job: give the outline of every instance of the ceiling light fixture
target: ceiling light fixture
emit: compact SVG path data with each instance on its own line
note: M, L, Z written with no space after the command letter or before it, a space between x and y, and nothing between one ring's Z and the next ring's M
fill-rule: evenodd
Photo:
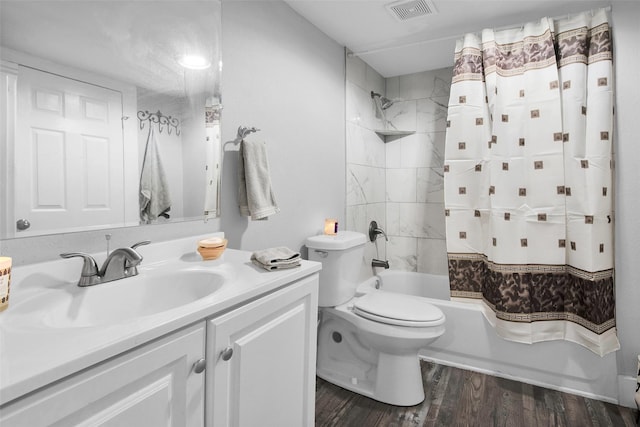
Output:
M197 70L201 70L208 69L211 65L210 61L202 56L198 55L185 55L177 61L183 67L188 69Z

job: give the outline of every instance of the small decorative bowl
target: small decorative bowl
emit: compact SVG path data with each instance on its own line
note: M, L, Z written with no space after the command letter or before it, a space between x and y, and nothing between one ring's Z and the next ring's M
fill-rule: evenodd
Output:
M198 242L198 246L197 250L200 254L203 260L214 260L219 258L222 254L226 248L228 242L227 239L206 239Z

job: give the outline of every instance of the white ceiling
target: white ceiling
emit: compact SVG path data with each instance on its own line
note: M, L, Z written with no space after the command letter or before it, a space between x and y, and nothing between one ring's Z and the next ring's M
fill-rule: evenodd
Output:
M62 65L96 73L154 91L174 94L196 93L218 81L218 66L202 72L183 69L177 61L184 53L196 53L204 55L217 65L220 52L220 31L221 9L217 2L206 3L184 0L176 0L153 4L148 1L112 1L0 0L0 46Z
M515 27L527 22L545 17L558 17L607 6L615 7L615 3L626 0L594 1L572 0L565 1L531 0L473 0L469 1L453 0L432 0L437 13L400 22L390 14L385 6L395 0L284 0L297 12L341 45L345 46L370 65L384 77L389 77L452 66L455 41L464 33L477 32L485 28Z
M178 33L180 28L217 28L207 14L202 13L201 3L184 0L163 3L163 7L146 7L152 3L143 1L119 2L83 2L0 0L0 38L3 46L75 66L111 72L117 78L128 77L121 75L135 69L136 84L155 82L166 89L168 80L175 81L174 74L183 72L175 67L175 60L167 61L168 55L155 52L156 46L163 46L165 51L173 49L183 35ZM618 2L639 0L563 0L465 0L432 0L436 10L435 14L400 22L389 13L384 6L396 0L284 0L296 11L341 45L346 46L385 77L389 77L452 66L455 39L468 32L475 32L488 27L513 27L545 16L556 17L610 5ZM177 16L189 25L175 26ZM114 49L115 41L115 57L104 53ZM218 48L219 40L214 40L214 49ZM77 27L82 37L72 30Z

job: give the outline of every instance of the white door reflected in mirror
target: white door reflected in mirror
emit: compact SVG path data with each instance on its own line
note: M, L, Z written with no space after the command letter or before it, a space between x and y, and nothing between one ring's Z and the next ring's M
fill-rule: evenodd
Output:
M17 83L17 106L16 135L14 147L15 163L20 166L15 169L15 213L18 218L28 218L32 226L22 231L21 236L44 234L53 231L67 232L124 223L123 168L122 93L26 67L19 67Z
M218 143L212 153L206 142L211 136L205 110L210 99L220 100L220 69L210 65L221 63L221 1L170 0L161 2L121 1L33 1L3 0L0 4L0 125L7 131L0 134L0 168L3 172L0 184L0 239L139 225L143 216L139 204L141 172L150 126L155 126L158 156L162 161L171 203L165 214L143 222L154 223L214 218L219 215L218 194L208 195L206 191L220 188L219 166L221 150ZM157 112L175 118L179 132L168 133L167 124L140 121L138 112ZM185 53L189 53L190 59L184 63Z

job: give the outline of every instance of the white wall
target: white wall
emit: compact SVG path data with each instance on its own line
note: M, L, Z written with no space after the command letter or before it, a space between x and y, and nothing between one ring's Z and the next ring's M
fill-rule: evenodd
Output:
M337 218L340 224L345 224L345 189L344 54L342 48L301 17L283 2L242 1L223 3L223 85L222 139L224 146L221 230L225 232L230 241L230 247L251 250L283 245L296 250L300 249L306 237L317 234L322 230L325 218ZM239 215L237 200L237 145L226 141L234 140L239 125L260 128L260 132L251 136L265 141L267 145L273 190L281 212L264 221L252 221Z

